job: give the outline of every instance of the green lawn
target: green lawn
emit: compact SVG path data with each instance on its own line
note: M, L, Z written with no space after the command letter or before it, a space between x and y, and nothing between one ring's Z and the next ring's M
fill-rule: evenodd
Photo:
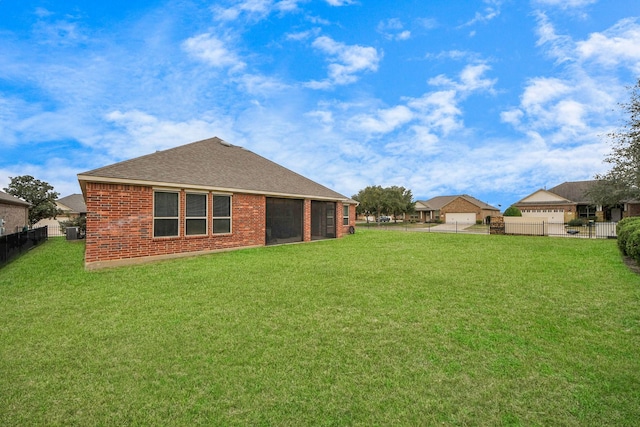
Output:
M0 426L61 425L495 425L632 426L640 421L640 278L625 267L613 240L598 240L361 230L345 239L238 251L88 273L83 268L83 245L55 238L0 269Z

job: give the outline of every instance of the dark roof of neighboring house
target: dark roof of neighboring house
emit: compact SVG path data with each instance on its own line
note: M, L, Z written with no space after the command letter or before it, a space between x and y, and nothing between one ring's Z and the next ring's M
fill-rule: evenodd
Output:
M547 190L548 191L573 202L584 204L588 204L592 203L586 195L586 192L598 181L594 180L587 180L589 181L566 182Z
M69 208L70 208L70 213L77 213L79 214L88 212L87 210L83 195L81 194L73 194L57 200L55 201L59 203Z
M499 211L499 209L481 201L469 195L463 194L464 195L437 196L433 198L426 201L418 201L421 203L429 208L429 209L434 211L442 209L445 206L453 201L458 198L462 198L471 203L477 206L482 209Z
M28 207L32 205L31 204L21 199L7 193L0 191L0 203L11 204Z
M161 151L79 174L78 178L84 194L87 181L149 185L183 186L187 188L271 195L317 198L331 200L348 200L346 197L334 191L241 147L232 145L216 137Z

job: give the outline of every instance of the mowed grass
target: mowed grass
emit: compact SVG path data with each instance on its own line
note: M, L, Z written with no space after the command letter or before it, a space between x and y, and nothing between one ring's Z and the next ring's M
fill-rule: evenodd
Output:
M83 244L53 239L0 270L0 425L339 425L558 425L569 426L636 425L640 419L640 278L624 265L613 240L597 240L360 230L344 239L238 251L93 272L83 270Z

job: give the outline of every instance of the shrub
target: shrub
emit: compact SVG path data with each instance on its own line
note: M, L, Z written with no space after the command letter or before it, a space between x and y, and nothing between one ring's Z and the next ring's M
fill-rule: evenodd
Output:
M630 255L627 251L627 241L630 236L635 230L640 229L640 217L635 217L631 218L624 218L623 220L619 221L616 227L617 237L617 243L619 249L623 255Z
M640 260L640 225L635 227L628 227L633 230L631 232L626 240L626 254L631 257L638 261Z
M503 216L520 217L522 216L522 214L520 210L516 207L514 206L510 206L510 207L506 209L503 215Z
M584 219L580 218L574 218L567 223L568 226L582 226L586 223Z

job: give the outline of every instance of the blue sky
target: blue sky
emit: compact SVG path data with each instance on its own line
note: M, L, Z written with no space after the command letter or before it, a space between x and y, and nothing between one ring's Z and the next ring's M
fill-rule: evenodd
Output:
M608 169L603 160L611 147L605 134L620 127L626 119L617 104L628 101L629 89L640 76L640 2L627 0L549 0L407 1L328 0L152 1L0 0L0 188L7 186L10 176L30 174L53 185L62 197L79 191L76 174L123 160L215 136L244 147L348 196L369 185L399 185L411 189L416 199L465 193L503 209L535 190L568 181L589 179Z

